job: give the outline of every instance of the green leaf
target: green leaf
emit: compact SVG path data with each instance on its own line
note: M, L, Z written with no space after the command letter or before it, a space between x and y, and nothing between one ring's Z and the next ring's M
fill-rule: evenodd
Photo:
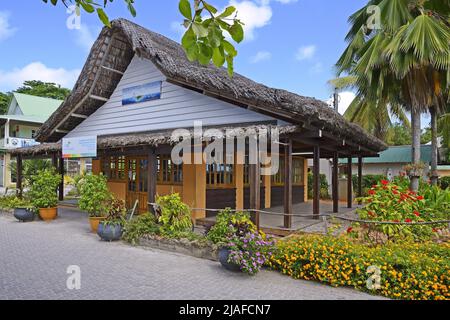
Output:
M233 14L236 10L237 9L233 6L230 6L226 8L223 13L218 16L218 18L224 18L228 17Z
M214 15L216 13L217 13L218 10L216 8L205 1L203 1L204 6L206 10L207 10Z
M197 22L195 22L192 24L192 28L195 34L200 38L207 37L208 35L208 29L207 29L201 24Z
M179 5L179 10L184 17L189 20L192 20L192 12L190 2L187 0L180 0Z
M234 46L229 42L225 40L223 40L222 43L222 45L225 51L232 57L233 57L237 56L237 52Z
M199 47L196 42L194 44L187 48L186 49L186 54L188 59L192 62L197 60L199 55Z
M102 8L98 8L97 11L98 16L99 18L105 26L111 27L111 24L108 17Z
M181 41L182 45L186 50L190 47L195 43L196 43L196 36L192 29L192 27L190 27L185 33Z
M220 49L221 48L214 48L213 51L212 60L214 64L216 67L220 67L223 66L224 62L225 62L225 58L222 53Z
M242 26L239 22L235 21L233 25L230 27L229 32L234 41L235 41L238 43L242 42L242 41L244 38L244 31Z
M95 7L90 4L83 1L79 1L81 2L78 2L83 8L86 12L91 13L95 12Z

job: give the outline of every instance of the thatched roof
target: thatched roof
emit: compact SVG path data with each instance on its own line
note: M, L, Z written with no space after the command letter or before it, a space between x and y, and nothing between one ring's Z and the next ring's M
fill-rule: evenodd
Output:
M121 75L110 70L125 71L134 54L149 59L166 76L167 80L185 85L250 108L255 111L265 113L277 118L319 129L339 139L349 141L375 152L386 149L386 145L378 139L370 135L357 125L347 121L324 102L316 99L302 96L284 90L267 87L237 73L231 79L224 68L217 68L213 65L205 66L188 61L182 48L179 44L161 35L148 30L125 19L120 19L112 21L112 28L104 28L95 43L72 93L41 128L36 136L40 142L54 142L58 140L84 120L79 115L89 116L105 102L93 99L91 95L109 98L121 79ZM75 112L78 116L70 115Z
M149 146L156 147L162 145L172 145L179 141L172 136L172 130L170 131L150 132L104 136L98 137L97 144L98 149L103 150L118 148L145 146ZM266 130L271 133L275 126L271 125L259 124L261 125L234 126L226 127L220 127L220 130L213 133L212 131L208 133L207 129L211 129L214 127L206 128L201 139L204 141L209 141L213 138L246 137L256 135L262 130ZM11 154L14 156L20 155L30 157L37 155L52 155L50 154L61 152L62 148L61 142L55 142L53 143L45 143L31 147L21 148L11 150ZM280 136L295 132L302 131L298 126L289 125L287 126L276 126ZM193 138L195 132L190 128L189 133ZM222 135L216 135L220 131Z

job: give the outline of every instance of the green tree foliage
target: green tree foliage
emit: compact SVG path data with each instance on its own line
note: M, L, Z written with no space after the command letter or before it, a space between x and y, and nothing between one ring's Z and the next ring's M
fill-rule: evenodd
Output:
M11 100L11 95L10 93L6 93L0 92L0 114L6 114Z
M411 136L410 129L398 123L396 123L390 128L389 129L387 135L386 140L385 140L388 145L394 146L407 145L411 145L412 141Z
M204 0L179 0L179 10L184 19L183 26L187 29L182 39L182 45L185 50L187 56L190 61L196 61L204 65L212 63L218 67L222 67L226 62L228 70L230 76L232 76L234 68L234 58L238 54L233 44L228 41L225 36L228 34L236 43L240 43L244 38L243 24L237 17L236 7L232 6L228 6L221 12L214 6ZM66 6L70 4L76 4L78 16L82 10L87 13L97 13L99 18L105 26L112 27L107 14L104 9L110 3L114 2L114 0L104 0L102 4L91 0L42 0L43 2L50 3L55 6L60 3ZM134 7L134 0L123 0L132 16L136 16L136 11Z
M36 96L50 98L59 100L63 100L70 94L71 90L68 89L54 83L43 82L36 80L29 81L25 81L23 85L14 92L21 93Z
M62 178L53 168L40 171L33 177L33 183L30 189L30 196L33 206L37 208L52 208L56 207L58 202L57 190Z

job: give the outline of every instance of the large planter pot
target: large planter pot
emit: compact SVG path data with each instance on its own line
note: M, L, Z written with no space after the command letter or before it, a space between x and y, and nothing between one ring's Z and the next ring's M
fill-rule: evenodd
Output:
M230 250L227 248L221 248L218 255L221 265L226 269L233 272L240 272L241 270L239 265L233 263L229 263L228 260L230 254Z
M51 221L56 219L57 215L58 212L56 207L54 208L39 208L39 215L43 221Z
M112 241L116 241L120 240L123 234L123 228L121 225L117 224L116 225L106 224L104 222L100 222L98 226L98 229L97 233L102 240L111 242Z
M18 220L22 222L29 222L33 221L35 217L35 213L32 211L28 209L22 208L15 208L14 211L14 217Z
M107 218L103 217L89 217L89 221L90 223L91 229L93 233L97 233L100 222L104 221Z

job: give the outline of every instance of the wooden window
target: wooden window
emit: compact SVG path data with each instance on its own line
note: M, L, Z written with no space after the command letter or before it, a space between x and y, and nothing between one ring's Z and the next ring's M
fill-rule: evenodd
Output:
M293 158L292 163L292 181L293 185L301 186L304 185L304 159L300 158ZM279 170L276 174L272 176L272 185L279 186L284 186L285 168L285 159L280 157L279 162Z
M211 164L206 166L206 183L209 188L234 188L234 165L230 164Z
M172 162L170 155L159 155L157 158L157 182L160 184L182 184L183 180L183 167L181 163L181 165L177 165Z
M102 159L102 173L109 179L107 180L116 181L124 181L125 179L125 158L126 157L123 156L119 157L106 157Z

